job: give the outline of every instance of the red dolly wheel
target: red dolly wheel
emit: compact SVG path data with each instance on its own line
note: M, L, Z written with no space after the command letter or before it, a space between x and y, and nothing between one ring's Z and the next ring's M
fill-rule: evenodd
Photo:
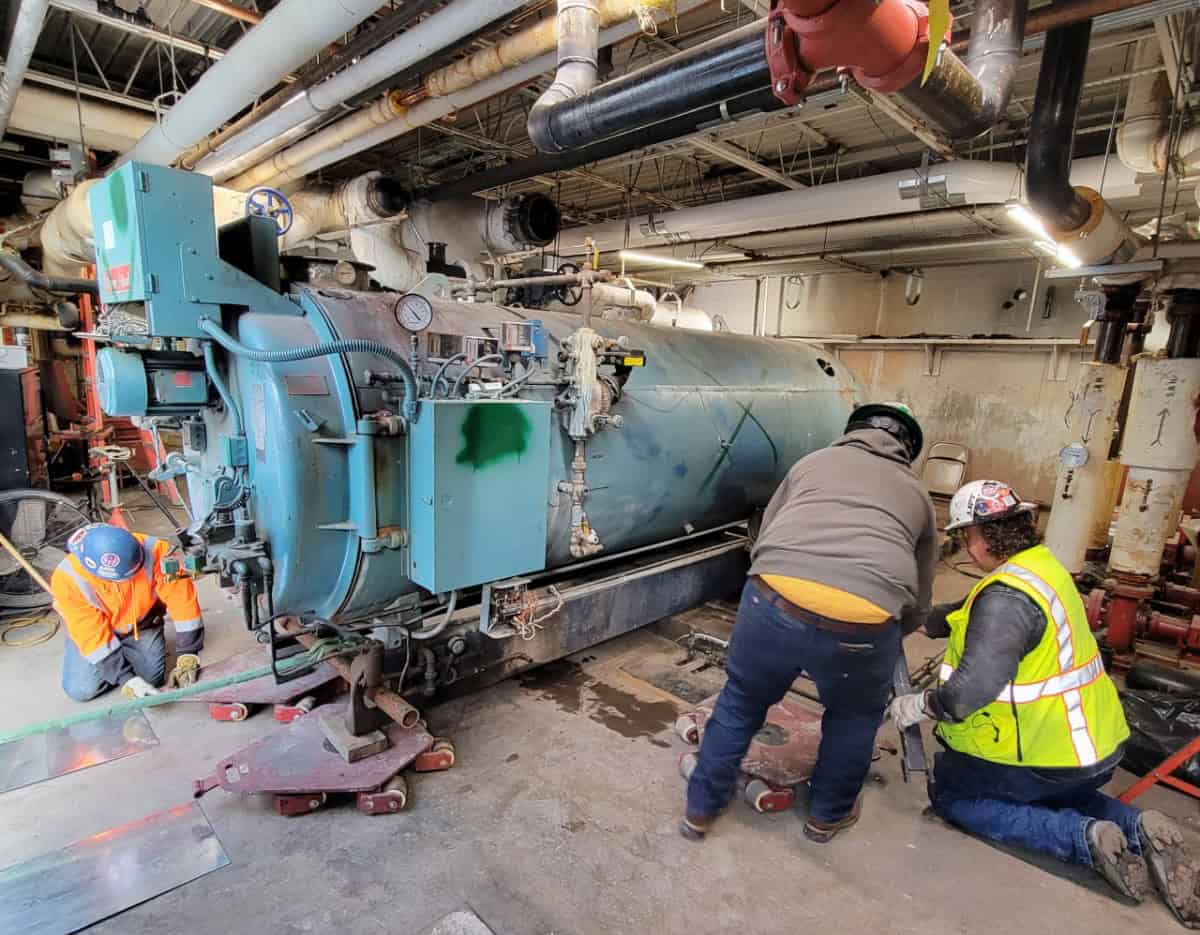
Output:
M456 764L456 752L453 743L447 739L437 738L430 749L418 756L414 762L413 767L416 772L431 772L451 769Z
M685 714L678 717L674 723L674 730L678 737L686 743L693 745L697 745L700 740L699 729L692 714Z
M744 794L745 801L758 813L768 813L786 811L793 806L795 799L795 793L792 788L772 786L761 779L753 779L747 783Z
M378 791L359 793L357 797L357 806L360 812L368 815L393 814L403 810L408 803L408 789L406 781L402 775L396 775Z

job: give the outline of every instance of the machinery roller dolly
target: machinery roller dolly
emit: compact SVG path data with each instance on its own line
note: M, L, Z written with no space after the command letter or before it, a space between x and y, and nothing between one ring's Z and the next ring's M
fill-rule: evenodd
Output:
M342 714L343 704L318 707L312 716L304 716L220 761L211 776L193 783L193 795L197 798L218 787L233 793L250 794L263 793L272 795L276 812L287 817L315 811L338 797L354 796L358 810L367 815L394 814L404 809L409 801L409 790L402 771L410 767L421 773L451 768L456 760L452 742L432 736L421 722L409 729L391 722L380 729L387 739L386 749L349 763L328 743L321 725L322 713Z
M769 709L766 721L753 740L742 763L738 785L739 796L758 813L785 812L795 804L797 786L809 779L815 766L821 735L821 714L802 702L789 696ZM704 701L692 712L680 716L675 723L675 732L686 744L699 745L706 724L711 715L718 696L714 695ZM680 758L680 773L688 780L698 760L697 752L687 752Z

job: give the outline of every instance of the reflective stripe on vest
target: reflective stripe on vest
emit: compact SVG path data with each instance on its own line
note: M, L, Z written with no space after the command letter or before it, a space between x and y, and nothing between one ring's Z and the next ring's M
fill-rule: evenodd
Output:
M88 662L94 664L98 663L110 655L121 646L121 640L114 634L109 640L107 644L87 654L85 657Z
M1049 606L1058 646L1058 662L1062 673L1059 677L1067 675L1075 666L1075 650L1071 629L1066 610L1055 589L1048 583L1028 569L1016 564L1010 563L1001 567L997 572L1020 579L1040 594ZM1077 685L1065 689L1061 694L1065 705L1072 744L1081 765L1085 766L1094 765L1099 759L1083 710L1083 702Z
M158 537L146 536L142 541L144 556L143 565L141 570L147 584L153 592L154 588L154 549L161 540Z
M1007 683L994 700L999 703L1027 704L1046 698L1071 693L1078 694L1078 690L1099 678L1105 671L1101 658L1097 654L1089 663L1039 682L1017 683ZM942 663L939 674L942 683L947 681L956 669L947 663Z
M108 610L102 602L92 586L73 565L70 555L61 561L56 570L62 571L68 575L75 584L77 590L84 600L100 612L107 614Z

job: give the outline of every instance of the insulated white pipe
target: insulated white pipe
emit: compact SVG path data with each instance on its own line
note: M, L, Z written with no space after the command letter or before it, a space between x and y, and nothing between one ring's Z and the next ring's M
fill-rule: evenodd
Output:
M632 249L705 239L720 239L760 232L789 229L875 217L913 213L920 210L919 201L901 196L901 184L908 190L922 182L920 170L910 169L799 190L782 192L565 230L561 233L555 252L566 257L589 253L589 238L600 251ZM966 206L1005 203L1021 194L1022 170L1018 165L961 160L932 165L926 174L945 179L947 193L953 196L962 195ZM1103 156L1077 160L1072 167L1071 184L1097 188L1104 174L1104 195L1109 198L1133 196L1141 192L1134 172L1110 160L1105 175Z
M528 0L458 0L398 36L335 76L300 93L286 104L238 134L196 164L196 169L221 181L234 173L226 171L231 161L274 140L279 139L291 129L333 109L348 99L385 81L395 74L418 63L500 18L525 6Z
M401 107L399 95L385 96L370 107L337 122L233 179L227 184L242 190L265 184L277 185L299 179L320 169L440 119L458 110L467 108L555 70L558 53L552 52L540 56L482 82L449 93L444 96L426 100L406 110ZM623 41L641 32L641 26L637 20L628 20L600 32L599 42L602 47ZM678 0L676 11L680 16L702 6L709 0ZM666 12L655 11L656 23L666 19Z
M214 64L154 128L123 156L122 162L132 160L166 165L280 81L281 76L302 65L339 36L354 28L379 8L381 0L283 0L220 59Z
M89 147L112 152L122 152L135 144L155 124L154 115L92 100L84 99L77 105L75 98L70 95L26 84L19 91L9 124L12 130L41 139L78 141L81 135L79 120L82 114L84 143Z
M0 81L0 138L7 131L12 112L16 103L17 94L22 84L49 8L49 0L19 0L11 40L5 56L5 69Z

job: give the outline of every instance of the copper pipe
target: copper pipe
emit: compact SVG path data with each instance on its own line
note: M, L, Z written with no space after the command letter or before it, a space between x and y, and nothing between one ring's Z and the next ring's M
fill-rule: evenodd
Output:
M420 720L420 712L399 694L383 687L378 687L367 692L370 701L404 729L416 727ZM303 633L292 618L286 618L279 622L281 632L294 636L307 649L312 647L317 641L317 636ZM335 656L326 660L348 683L351 678L351 664L347 659Z
M258 24L262 18L261 14L239 6L226 0L191 0L196 5L217 11L252 25Z

